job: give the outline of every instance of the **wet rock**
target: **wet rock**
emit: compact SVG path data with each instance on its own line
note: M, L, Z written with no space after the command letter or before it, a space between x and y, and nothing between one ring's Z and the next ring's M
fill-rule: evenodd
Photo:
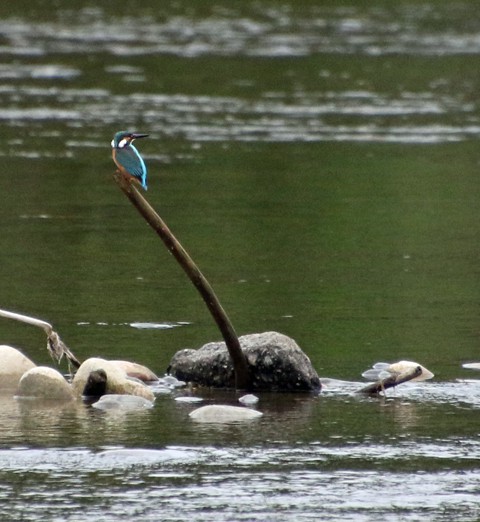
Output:
M144 384L136 380L129 379L125 371L112 362L99 358L90 358L83 363L77 371L73 380L72 385L73 391L77 396L81 396L84 390L88 380L92 372L97 372L101 370L106 374L107 379L105 392L108 394L119 394L134 395L143 397L149 400L153 400L154 396L151 390Z
M22 377L19 382L17 392L17 397L28 398L58 400L72 400L74 395L70 385L66 381L64 377L55 369L47 367L36 367L27 371Z
M474 363L466 363L462 364L462 367L468 369L480 370L480 363L476 362L472 362Z
M130 377L136 378L144 382L153 382L158 380L158 376L148 368L144 366L134 362L119 360L110 361L117 366L123 371Z
M248 408L235 406L223 405L207 405L199 408L191 412L189 415L191 419L197 422L212 423L223 423L247 421L259 418L263 415L262 413Z
M151 389L155 396L160 395L168 395L172 394L172 389L164 385L156 383L157 384L151 385Z
M150 386L152 390L155 395L164 395L171 394L174 390L185 387L186 385L185 381L180 381L174 377L168 375L161 378Z
M191 404L196 403L203 402L204 399L200 397L188 396L181 396L175 398L175 401L181 403L189 403Z
M276 332L264 332L266 333L246 335L239 338L242 349L246 355L252 378L252 391L316 392L320 391L321 387L320 380L309 359L292 338ZM198 350L186 349L177 352L170 362L169 373L181 380L205 386L220 388L234 388L234 374L232 362L224 342L213 342L205 345Z
M117 410L126 412L129 411L139 411L152 408L154 404L154 402L143 397L131 395L126 395L110 394L108 395L104 395L96 402L91 406L95 408L106 411L109 410Z
M90 373L88 377L81 396L88 397L99 397L103 396L106 392L107 384L107 374L103 369L99 369Z
M181 388L186 386L186 382L177 379L173 376L169 375L166 375L166 376L160 379L159 380L160 383L172 389Z
M12 391L17 389L20 380L23 374L36 366L31 360L24 355L17 349L7 345L0 345L0 391Z
M242 404L246 406L249 406L257 404L259 402L259 398L256 396L252 394L248 394L239 398L238 401Z

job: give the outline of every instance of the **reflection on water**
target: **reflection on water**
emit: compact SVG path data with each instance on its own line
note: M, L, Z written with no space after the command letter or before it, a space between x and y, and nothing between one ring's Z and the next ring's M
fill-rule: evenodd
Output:
M102 515L107 520L130 520L141 513L144 519L215 520L221 517L231 520L273 520L281 513L282 520L310 519L312 512L326 520L349 518L374 520L389 519L418 520L419 511L428 518L439 519L459 516L464 520L475 520L480 511L476 497L478 437L454 436L443 421L445 413L454 415L456 407L472 420L463 399L480 390L479 382L406 384L389 393L388 400L367 398L354 393L360 384L325 380L328 390L325 396L260 394L258 406L265 415L259 422L200 426L188 421L188 412L197 406L158 396L154 410L134 412L100 412L80 403L61 406L46 402L22 401L2 397L0 419L0 518L8 519L11 514L33 520L59 517L67 508L70 520L85 520ZM207 400L223 403L235 401L235 392L196 391ZM139 430L144 434L140 445L136 435ZM454 409L447 408L450 400Z
M108 449L95 453L88 450L63 451L45 450L10 450L0 453L2 468L1 477L16 475L23 477L22 482L14 480L0 490L0 498L9 502L1 502L0 515L7 518L12 511L30 519L37 519L39 508L43 517L56 518L67 509L71 520L88 520L93 516L111 520L129 520L140 513L145 520L171 519L178 520L218 520L219 516L234 520L275 520L281 514L282 520L308 520L313 513L322 515L322 520L355 519L375 520L386 519L419 520L419 513L424 517L443 520L459 517L463 520L475 520L479 513L476 495L476 470L465 470L446 473L427 470L417 473L406 474L401 468L380 472L375 465L369 470L342 467L343 454L332 448L323 449L318 446L298 447L294 450L269 446L267 460L264 449L250 448L181 447L177 446L158 450L136 450ZM443 451L444 445L415 448L405 445L402 449L403 458L413 450L411 460L426 459ZM378 455L389 458L384 449L364 445L362 455L367 449L374 461ZM353 463L359 456L354 448L348 460ZM32 497L36 499L35 506L29 501Z
M468 2L268 2L132 2L127 9L73 0L64 6L44 8L43 2L5 2L0 5L0 153L7 167L0 174L2 233L0 243L1 306L50 320L78 357L135 358L161 375L176 349L199 346L220 336L172 261L112 187L109 143L115 130L130 128L151 133L141 148L152 180L148 196L167 218L212 281L240 333L277 329L297 339L322 376L356 380L371 361L413 359L433 369L435 382L403 385L383 399L358 396L359 383L325 379L322 396L261 395L257 408L265 414L257 424L198 426L188 420L195 402L239 404L237 394L192 390L159 391L152 411L122 413L100 412L81 404L57 405L0 398L0 520L312 520L478 520L477 488L479 382L465 380L461 362L478 360L478 243L478 137L480 130L477 69L479 13ZM31 359L50 365L41 334L1 321L0 341L24 347Z
M162 330L174 328L181 326L184 326L190 324L187 322L175 322L177 323L169 322L156 323L144 322L120 323L115 323L111 324L106 322L100 322L98 321L93 325L98 326L129 326L133 328L140 329L157 329ZM78 325L83 326L91 326L91 323L87 321L82 321L77 323Z

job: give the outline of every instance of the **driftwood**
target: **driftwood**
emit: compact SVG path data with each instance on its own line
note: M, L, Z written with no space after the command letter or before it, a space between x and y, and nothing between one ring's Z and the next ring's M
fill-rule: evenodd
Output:
M232 324L209 283L188 254L164 222L134 185L135 179L118 170L114 174L114 178L119 187L142 216L158 235L188 276L201 295L217 325L220 330L233 363L235 374L235 388L240 389L250 389L251 381L247 361L243 352Z
M79 361L61 339L59 335L54 331L52 325L45 321L28 316L0 309L0 316L3 317L16 320L28 324L42 328L47 335L47 349L52 358L59 364L64 355L74 368L79 368L81 364Z
M371 395L378 394L385 391L386 389L394 387L400 384L411 380L417 377L422 374L422 370L420 366L417 367L402 373L393 374L383 379L377 381L366 386L358 391L358 393L370 394Z

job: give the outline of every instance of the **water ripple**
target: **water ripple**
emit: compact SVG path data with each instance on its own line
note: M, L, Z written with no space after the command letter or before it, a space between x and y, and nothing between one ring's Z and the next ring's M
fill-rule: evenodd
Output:
M214 521L219 518L231 520L309 520L319 517L323 520L416 520L424 519L447 520L455 519L474 520L479 516L476 469L443 468L423 470L415 459L418 455L441 461L447 445L431 442L414 447L408 443L392 453L384 447L375 448L368 444L342 448L326 448L320 445L286 449L273 447L265 448L168 447L160 450L105 448L98 452L82 449L66 450L14 449L0 451L1 477L0 498L9 501L0 503L0 517L27 516L29 520L37 520L39 511L45 517L81 521L95 517L101 519L130 520L141 512L143 520L157 520L161 512L162 519ZM373 467L355 470L351 463L360 453L374 462L384 461L389 463L390 469ZM418 472L405 474L394 459L414 461ZM341 458L351 452L350 469L344 469ZM465 449L478 453L478 442Z
M378 55L401 54L439 56L465 54L473 55L480 53L480 38L476 29L471 28L438 30L430 24L432 17L439 16L458 18L455 8L440 7L436 10L425 3L421 7L411 8L407 5L398 6L393 17L390 9L377 6L343 8L315 6L299 11L285 6L273 7L259 6L247 15L232 7L203 18L176 15L163 20L156 12L142 16L113 16L101 9L90 10L87 17L66 11L58 23L21 20L5 20L0 23L0 30L7 42L0 48L3 55L45 55L54 49L58 53L108 53L118 56L132 56L152 54L171 54L184 57L211 55L229 56L240 55L265 57L306 56L317 53Z
M199 447L177 446L170 446L160 449L127 448L118 447L110 448L106 447L97 452L92 450L79 448L61 449L44 449L22 448L0 449L0 461L2 472L27 470L34 471L48 470L60 474L66 471L76 471L84 473L94 470L113 471L133 467L157 470L166 466L174 469L178 472L190 469L192 465L199 466L211 476L215 476L214 469L218 471L230 468L256 470L275 470L314 469L320 466L324 468L337 467L344 461L345 466L352 466L353 461L358 460L364 470L394 464L397 469L408 469L412 466L417 467L419 458L428 461L431 468L440 467L447 461L450 468L457 459L458 469L465 469L465 464L469 461L472 465L479 460L480 443L473 439L463 439L454 443L453 437L442 440L395 438L389 443L358 442L346 443L342 441L335 443L316 442L295 446L279 444L244 448L204 446Z
M7 125L28 126L33 122L58 121L77 125L96 127L100 124L114 127L134 125L140 113L150 133L156 132L165 136L182 136L189 141L254 141L275 142L362 141L420 143L432 143L460 141L480 134L480 123L473 118L466 120L466 116L474 112L474 106L452 96L436 96L431 93L403 93L398 99L365 90L317 93L300 92L292 98L280 92L268 92L256 100L247 100L235 97L153 94L139 92L124 96L115 96L102 89L67 89L32 87L9 88L4 86L0 91L5 103L0 118ZM81 146L104 147L103 142L81 138ZM69 139L65 144L68 150L78 148L78 139ZM23 102L23 108L17 106L19 96ZM448 114L449 124L444 120ZM451 117L458 116L452 123Z

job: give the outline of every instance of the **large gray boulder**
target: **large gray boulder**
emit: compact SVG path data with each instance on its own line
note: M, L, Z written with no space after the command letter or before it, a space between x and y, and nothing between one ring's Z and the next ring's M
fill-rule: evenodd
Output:
M299 347L294 340L282 334L275 332L267 332L259 334L251 334L240 337L239 342L246 356L251 375L252 391L309 392L319 392L321 388L320 380L308 357ZM224 342L213 342L205 345L198 350L188 349L181 350L174 355L170 363L168 371L172 375L181 380L205 386L219 388L234 388L235 384L233 365Z

